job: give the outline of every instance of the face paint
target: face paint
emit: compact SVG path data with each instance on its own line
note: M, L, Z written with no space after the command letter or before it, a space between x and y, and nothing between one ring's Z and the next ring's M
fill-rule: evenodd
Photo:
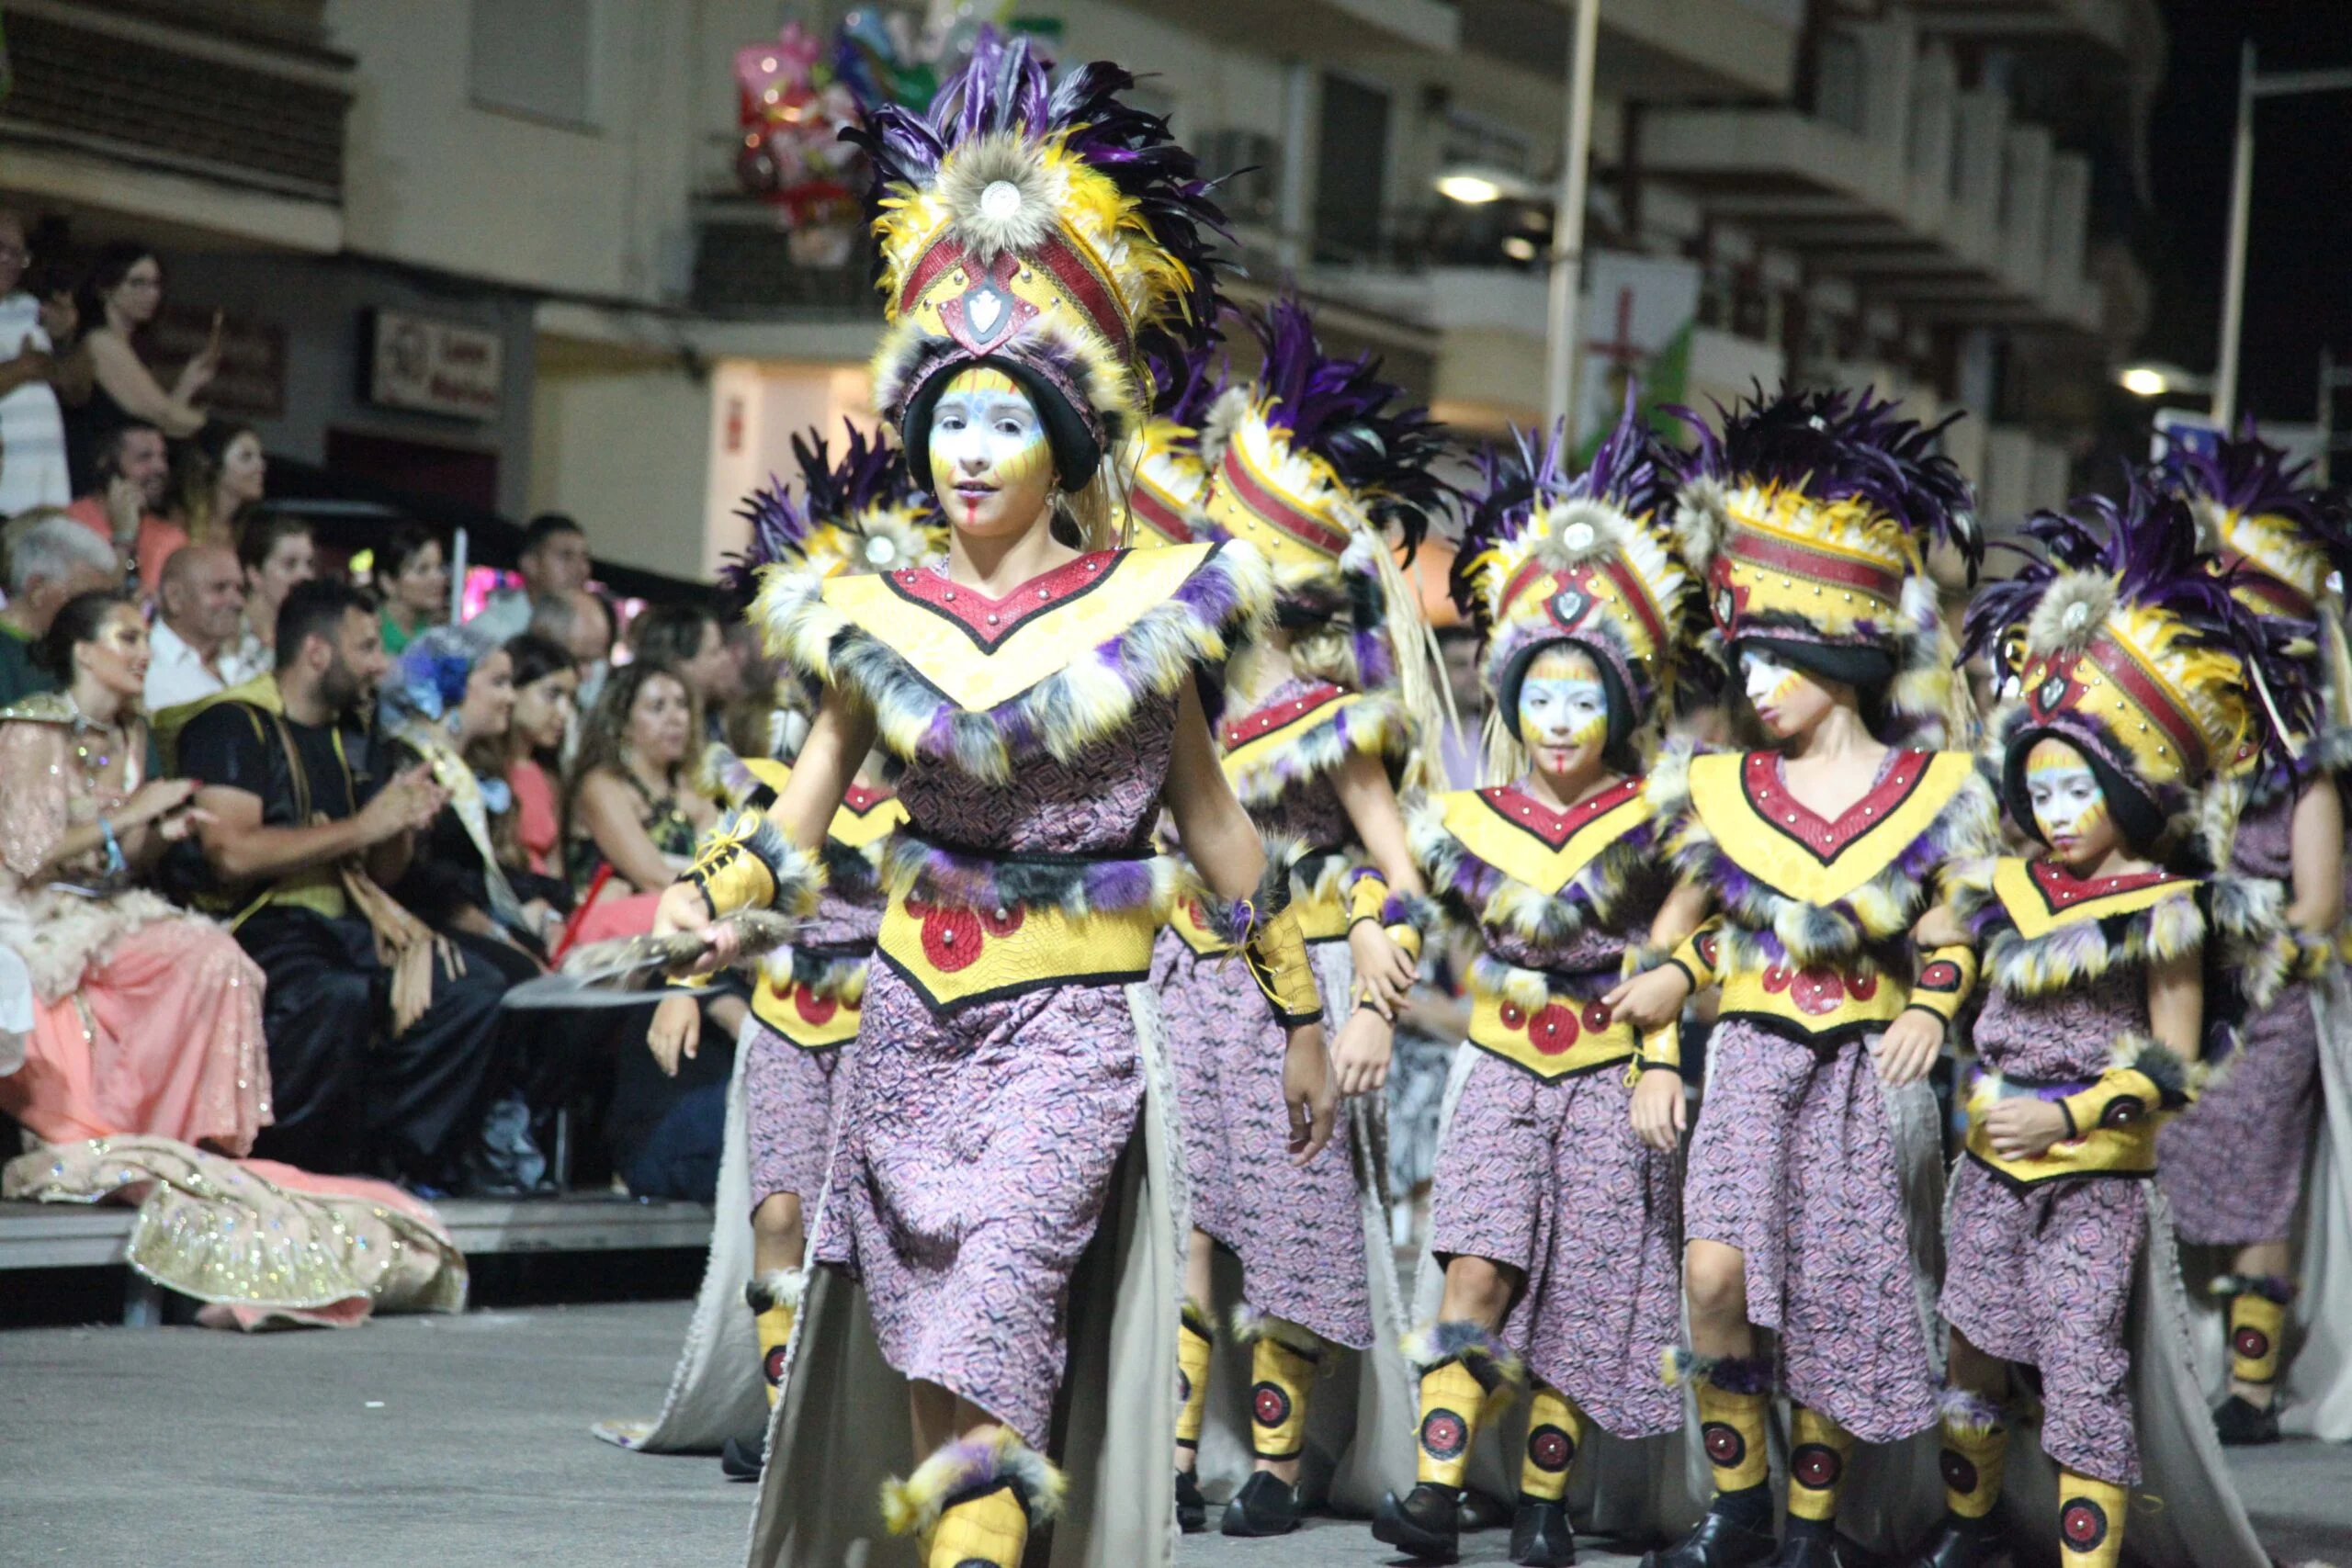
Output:
M942 509L957 526L983 533L1026 525L1041 512L1052 479L1052 454L1041 417L1027 393L1005 373L991 367L972 367L955 374L936 404L928 439L933 486Z
M1750 651L1743 651L1740 656L1745 691L1752 705L1761 715L1785 702L1801 678L1801 672L1775 661L1768 656Z
M2045 739L2037 742L2029 753L2026 770L2027 795L2040 835L2062 858L2092 852L2099 855L2112 846L2113 834L2103 790L2081 754L2064 742Z
M1547 773L1568 773L1579 760L1598 761L1600 750L1606 742L1610 716L1608 690L1589 657L1573 649L1551 648L1539 654L1521 681L1517 700L1521 737L1536 767Z

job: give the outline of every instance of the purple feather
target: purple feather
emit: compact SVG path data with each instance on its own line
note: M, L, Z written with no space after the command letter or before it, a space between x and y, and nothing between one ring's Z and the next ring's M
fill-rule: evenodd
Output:
M846 442L841 464L832 464L825 437L811 432L791 437L804 499L797 500L775 475L737 509L751 527L745 550L728 556L719 568L718 583L723 592L748 600L756 593L760 568L804 555L809 536L820 526L846 520L876 507L919 502L923 495L909 474L899 448L867 435L845 419Z
M2168 454L2159 477L2165 485L2245 515L2276 515L2288 519L2298 532L2323 550L2332 569L2352 575L2352 511L2342 495L2309 484L2310 462L2291 463L2287 452L2258 438L2249 419L2236 438L2220 440L2210 454L2177 446Z

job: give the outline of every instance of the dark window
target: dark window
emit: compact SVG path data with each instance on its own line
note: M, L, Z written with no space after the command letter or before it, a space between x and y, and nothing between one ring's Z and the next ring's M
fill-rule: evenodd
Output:
M1378 249L1385 186L1389 101L1386 93L1340 76L1323 77L1315 211L1315 251L1319 260L1369 259Z

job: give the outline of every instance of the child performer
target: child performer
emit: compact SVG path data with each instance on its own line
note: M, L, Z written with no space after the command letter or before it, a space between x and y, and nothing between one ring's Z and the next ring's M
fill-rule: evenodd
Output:
M2165 478L2187 496L2207 547L2237 568L2234 592L2258 614L2311 626L2297 653L2320 697L2320 728L2299 740L2295 758L2252 776L2228 870L2288 882L2292 894L2286 914L2301 948L2297 975L2273 1003L2247 1019L2239 1053L2197 1103L2160 1131L2158 1177L2183 1241L2230 1249L2227 1268L2212 1287L2225 1306L2230 1358L2229 1393L2213 1414L2223 1444L2258 1444L2277 1441L2286 1321L2296 1290L2290 1239L2320 1104L2320 1036L2312 993L2333 972L2345 898L2344 813L2338 780L2352 763L2352 666L2347 666L2340 574L2352 570L2352 538L2340 498L2307 487L2278 449L2248 435L2221 442L2213 454L2182 453ZM2341 1206L2314 1202L2312 1215L2343 1214Z
M1288 1030L1283 1050L1294 1157L1310 1160L1329 1137L1333 1100L1311 967L1256 831L1223 781L1195 688L1271 611L1271 581L1257 553L1235 543L1114 550L1109 454L1143 421L1156 395L1148 367L1195 346L1217 307L1202 228L1217 220L1191 160L1156 118L1120 103L1127 73L1100 62L1051 81L1026 44L989 33L925 117L885 106L863 134L878 173L876 228L888 321L876 361L875 398L952 527L945 564L824 581L773 574L756 609L778 655L825 690L791 777L765 817L746 816L663 901L667 929L700 931L707 964L731 957L736 930L709 918L745 906L806 904L813 854L873 743L897 757L910 852L889 857L883 915L810 1254L817 1263L794 1334L753 1533L753 1562L827 1567L875 1552L878 1528L912 1537L925 1568L1012 1567L1068 1502L1053 1551L1066 1563L1165 1564L1174 1535L1164 1466L1174 1419L1177 1239L1157 1002L1144 980L1172 881L1150 852L1162 807Z
M2039 1372L2041 1450L2061 1468L2056 1546L2064 1568L2112 1568L2122 1553L2130 1489L2143 1479L2125 1318L2151 1228L2148 1179L2156 1168L2156 1122L2194 1098L2204 1073L2208 976L2245 971L2267 915L2275 931L2276 886L2172 874L2159 858L2195 829L2205 786L2253 764L2282 738L2266 734L2265 705L2297 698L2292 671L2273 663L2264 702L2250 689L2269 661L2260 627L2196 550L2185 506L2136 486L2125 509L2095 498L2027 525L2048 555L1980 593L1966 621L1970 651L2005 652L2018 662L1991 742L2009 817L2047 850L1961 869L1953 906L1982 939L1986 999L1973 1033L1981 1066L1966 1093L1969 1131L1948 1210L1942 1313L1950 1326L1949 1386L1943 1401L1946 1520L1914 1562L1933 1568L1969 1568L2009 1551L1994 1517L2007 1458L2008 1362ZM2162 1506L2182 1528L2211 1526L2194 1493L2166 1485ZM2230 1559L2199 1549L2189 1558L2216 1567Z
M1609 994L1617 1016L1646 1031L1671 1022L1693 990L1720 983L1723 999L1683 1194L1691 1380L1716 1497L1686 1540L1645 1560L1656 1568L1817 1567L1834 1561L1836 1512L1853 1441L1888 1444L1930 1428L1937 1404L1910 1227L1932 1227L1932 1213L1906 1213L1906 1169L1930 1188L1941 1151L1927 1075L1974 973L1973 954L1956 931L1918 953L1912 935L1952 859L1991 852L1995 802L1968 753L1908 748L1943 735L1954 660L1922 553L1940 538L1973 564L1980 551L1964 482L1927 430L1896 417L1892 404L1832 393L1792 393L1731 412L1720 438L1703 431L1676 518L1686 560L1706 573L1715 621L1761 724L1782 748L1743 755L1662 756L1647 785L1684 882L1659 919L1659 945L1716 911L1661 965ZM1787 1537L1775 1545L1765 1415L1776 1379L1758 1329L1772 1329L1793 1415ZM1681 1129L1684 1101L1671 1078L1647 1074L1633 1107L1637 1127Z
M1649 1075L1679 1096L1675 1031L1658 1031L1654 1060L1629 1025L1611 1021L1598 1000L1623 975L1622 954L1644 940L1672 880L1639 773L1682 662L1705 624L1704 592L1675 552L1665 518L1672 504L1671 464L1630 409L1580 478L1565 477L1559 431L1540 446L1522 436L1515 457L1490 454L1453 577L1455 595L1486 640L1481 678L1492 699L1490 735L1504 785L1417 800L1408 818L1414 852L1437 896L1483 948L1470 974L1471 1024L1433 1176L1430 1250L1443 1266L1442 1304L1408 1343L1419 1387L1417 1485L1376 1516L1374 1535L1428 1562L1453 1562L1471 1449L1486 1411L1509 1399L1523 1365L1532 1392L1511 1538L1511 1562L1556 1567L1575 1561L1566 1501L1571 1468L1596 1427L1628 1440L1679 1430L1683 1403L1657 1371L1679 1337L1679 1175L1672 1130L1661 1124L1646 1144L1633 1125L1634 1085Z
M1200 441L1204 480L1195 527L1252 545L1274 565L1278 629L1227 671L1223 771L1262 832L1297 844L1293 898L1317 969L1342 1094L1376 1096L1385 1085L1390 1045L1375 1014L1350 1015L1359 995L1385 1013L1416 979L1419 932L1379 915L1389 888L1419 893L1394 786L1438 721L1436 654L1416 597L1400 579L1388 532L1415 546L1445 490L1427 468L1441 445L1435 428L1365 361L1339 361L1321 353L1304 309L1285 297L1250 321L1264 356L1257 380L1217 398ZM1405 1462L1401 1441L1389 1450L1389 1473L1356 1480L1380 1465L1384 1424L1367 1406L1382 1382L1365 1358L1393 1357L1405 1310L1395 1271L1374 1101L1356 1100L1339 1133L1333 1157L1295 1168L1283 1157L1279 1126L1265 1113L1281 1055L1248 970L1180 912L1176 926L1190 945L1165 948L1158 972L1170 1027L1193 1221L1180 1359L1185 1382L1176 1454L1180 1519L1206 1522L1195 1447L1208 1417L1213 1242L1238 1256L1243 1279L1231 1326L1250 1353L1249 1437L1255 1465L1223 1511L1224 1534L1265 1537L1297 1528L1303 1460L1320 1450L1311 1483L1367 1511ZM1357 1393L1352 1407L1308 1427L1316 1383L1326 1377ZM1364 871L1351 909L1342 880L1355 867Z

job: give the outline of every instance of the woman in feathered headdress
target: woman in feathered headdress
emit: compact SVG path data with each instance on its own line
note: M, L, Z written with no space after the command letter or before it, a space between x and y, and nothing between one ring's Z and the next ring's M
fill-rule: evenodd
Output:
M1217 396L1197 440L1203 481L1188 527L1256 547L1274 566L1277 630L1224 671L1223 772L1261 830L1298 845L1293 896L1311 946L1343 1093L1364 1097L1384 1088L1390 1052L1385 1032L1371 1028L1413 985L1420 933L1381 911L1388 891L1419 894L1394 789L1419 763L1435 655L1417 602L1397 578L1386 529L1415 544L1444 491L1427 468L1440 445L1434 428L1371 363L1323 354L1304 307L1285 296L1247 320L1264 355L1257 378ZM1343 1414L1317 1422L1314 1443L1337 1442L1377 1416L1375 1361L1396 1354L1396 1291L1380 1173L1356 1154L1374 1134L1366 1100L1355 1099L1338 1135L1348 1157L1292 1168L1277 1128L1256 1110L1273 1091L1280 1053L1248 973L1215 932L1180 915L1154 965L1170 1031L1194 1227L1181 1356L1188 1395L1178 1426L1178 1509L1189 1529L1206 1523L1195 1448L1209 1414L1214 1245L1237 1256L1242 1278L1230 1327L1250 1357L1248 1428L1252 1472L1207 1481L1238 1487L1222 1516L1227 1535L1275 1535L1295 1529L1306 1498L1297 1489L1313 1398L1331 1400ZM1397 1474L1335 1500L1365 1510ZM1238 1417L1238 1397L1227 1398L1219 1412ZM1353 1013L1360 997L1377 1012Z
M1644 1041L1598 1002L1623 974L1623 953L1645 941L1672 879L1640 774L1705 621L1703 595L1668 536L1674 468L1630 405L1583 475L1564 472L1561 433L1487 457L1451 582L1457 602L1485 640L1481 679L1491 697L1492 787L1413 799L1407 809L1411 850L1448 918L1476 942L1467 1048L1458 1053L1433 1179L1429 1257L1416 1297L1430 1316L1407 1342L1419 1393L1416 1485L1383 1501L1374 1534L1428 1561L1453 1562L1477 1429L1508 1404L1523 1370L1532 1392L1516 1474L1512 1562L1558 1566L1575 1560L1566 1502L1572 1467L1596 1439L1643 1439L1680 1430L1683 1404L1657 1371L1679 1337L1678 1142L1658 1102L1683 1098L1674 1031ZM1640 1448L1630 1461L1645 1471L1669 1457ZM1646 1142L1634 1107L1650 1104Z
M2176 870L2208 795L2287 744L2271 719L2302 710L2296 674L2196 543L2184 505L2135 483L2125 505L2091 498L2027 525L2041 551L2017 575L1983 590L1967 615L1967 647L2011 664L1987 750L2012 822L2041 852L1974 863L1955 871L1954 909L1982 942L1985 1001L1973 1031L1978 1062L1963 1089L1969 1129L1947 1212L1941 1313L1950 1326L1948 1385L1941 1398L1945 1520L1911 1562L1930 1568L1968 1568L2010 1551L1995 1515L2008 1459L2011 1362L2038 1372L2041 1450L2059 1468L2057 1549L2067 1568L2112 1568L2132 1514L2175 1539L2148 1560L2258 1564L2262 1559L2223 1471L2191 1462L2144 1481L2162 1506L2130 1506L2144 1471L2137 1416L2195 1379L2172 1333L2134 1336L2126 1315L2138 1292L2140 1320L2177 1318L2177 1275L2168 1259L2143 1269L2149 1246L2170 1252L2162 1215L2150 1210L2158 1122L2195 1098L2206 1075L2206 1045L2232 990L2276 983L2276 886Z
M1671 747L1648 775L1649 795L1683 881L1653 931L1673 958L1611 991L1609 1005L1643 1030L1670 1025L1694 990L1721 985L1703 1116L1692 1138L1684 1196L1690 1378L1717 1495L1687 1539L1648 1560L1659 1568L1714 1568L1761 1562L1799 1568L1832 1562L1838 1499L1853 1443L1890 1444L1932 1427L1936 1395L1919 1312L1912 1231L1934 1225L1930 1191L1940 1156L1934 1100L1924 1080L1974 972L1973 951L1956 931L1914 941L1953 859L1991 852L1996 805L1967 751L1934 750L1951 705L1951 652L1924 558L1940 540L1973 565L1979 548L1966 486L1927 429L1864 393L1786 392L1732 410L1719 436L1703 430L1679 497L1675 524L1685 558L1706 581L1716 631L1775 750L1695 756ZM1794 1409L1786 1537L1776 1543L1766 1459L1766 1411L1777 1373ZM1776 1332L1779 1363L1762 1348L1758 1329ZM1668 1099L1668 1126L1680 1129L1682 1102Z
M1165 808L1285 1030L1279 1096L1288 1100L1294 1158L1311 1159L1330 1134L1330 1072L1305 943L1254 829L1221 777L1197 683L1254 634L1272 604L1265 562L1245 546L1203 543L1143 551L1100 548L1117 507L1106 456L1145 420L1159 393L1150 371L1202 341L1216 302L1204 241L1217 220L1193 163L1159 119L1120 103L1128 74L1100 62L1051 78L1026 41L988 35L925 115L883 107L863 136L876 161L886 329L875 365L876 400L951 528L945 561L855 576L768 573L755 611L776 655L824 690L790 777L766 813L743 812L667 899L664 929L702 932L705 965L731 958L738 929L710 917L752 906L803 909L820 878L814 857L872 745L898 760L906 828L883 869L885 904L813 1243L815 1263L788 1354L755 1532L754 1561L830 1565L868 1551L879 1529L913 1536L927 1565L1015 1564L1071 1488L1080 1497L1057 1549L1077 1562L1164 1563L1172 1534L1168 1491L1136 1495L1132 1478L1160 1472L1174 1416L1177 1271L1151 946L1175 884L1149 840Z
M610 1427L631 1449L672 1452L722 1444L722 1469L734 1477L757 1475L762 1456L739 1435L753 1429L759 1408L741 1405L762 1385L772 1406L805 1282L805 1212L821 1187L848 1048L857 1032L868 964L883 908L879 871L891 833L905 817L873 757L835 810L821 852L827 878L813 918L788 946L763 954L752 993L750 1035L739 1044L747 1111L743 1136L722 1152L722 1171L747 1171L752 1246L745 1261L734 1216L723 1214L695 1318L662 1416L649 1428ZM793 436L798 495L774 479L743 502L748 544L721 568L720 587L748 604L773 573L823 580L929 561L945 550L946 525L930 498L913 485L897 448L849 424L839 462L820 432ZM769 733L773 758L742 758L715 743L703 757L701 786L733 811L766 808L786 784L820 694L796 674L778 680ZM648 1041L666 1072L697 1047L702 1018L690 995L675 994L656 1009ZM715 1340L741 1341L743 1311L750 1311L759 1382L703 1352Z
M2298 629L2291 653L2319 696L2314 724L2293 738L2292 754L2252 775L2226 855L2227 870L2286 882L2291 894L2286 916L2299 941L2298 974L2273 1002L2247 1020L2232 1070L2160 1134L2159 1179L2184 1241L2227 1249L2228 1262L2211 1290L2223 1302L2231 1353L2230 1392L2214 1415L2225 1445L2276 1440L2288 1313L2298 1292L2292 1237L2321 1100L2321 1034L2313 988L2333 998L2338 980L2337 943L2346 901L2341 779L2352 765L2352 661L2347 661L2343 583L2352 566L2352 518L2342 497L2310 486L2307 468L2248 433L2208 451L2177 453L2161 478L2187 499L2207 548L2234 566L2233 592L2260 615ZM2330 1052L2352 1064L2352 1025L2343 1006L2329 1006ZM2346 1212L2341 1204L2312 1203L2303 1209L2312 1225ZM2324 1314L2304 1312L2312 1332L2325 1336ZM2319 1402L2325 1386L2297 1391L2302 1400ZM2352 1429L2317 1434L2343 1439Z

